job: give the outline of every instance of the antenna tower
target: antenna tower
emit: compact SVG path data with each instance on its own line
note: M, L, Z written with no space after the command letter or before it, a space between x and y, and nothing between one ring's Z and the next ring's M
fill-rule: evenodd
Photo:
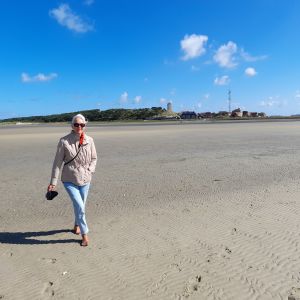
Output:
M229 108L228 106L229 110L228 112L231 113L231 91L229 88L228 93L228 104Z

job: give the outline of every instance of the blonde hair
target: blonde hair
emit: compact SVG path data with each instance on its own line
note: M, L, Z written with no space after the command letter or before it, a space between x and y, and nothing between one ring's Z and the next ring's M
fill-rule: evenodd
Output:
M74 124L76 119L79 118L80 118L85 125L87 123L87 121L83 115L82 114L78 114L74 116L73 116L71 124L73 125Z

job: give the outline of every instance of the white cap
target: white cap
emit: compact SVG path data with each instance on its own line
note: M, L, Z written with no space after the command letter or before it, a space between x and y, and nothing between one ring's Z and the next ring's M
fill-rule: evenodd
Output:
M76 118L80 118L85 125L87 122L85 118L82 114L78 114L74 116L73 116L72 120L72 124L74 124L76 119Z

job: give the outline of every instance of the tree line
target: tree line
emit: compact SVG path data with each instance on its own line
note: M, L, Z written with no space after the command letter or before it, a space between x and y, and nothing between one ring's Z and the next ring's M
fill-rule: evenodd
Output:
M59 122L70 122L73 116L79 113L83 114L89 121L100 121L137 120L141 120L150 119L161 114L166 111L166 110L161 107L150 107L152 108L130 109L110 109L102 111L98 109L80 111L58 114L42 116L18 117L0 120L0 122L36 122L40 123Z

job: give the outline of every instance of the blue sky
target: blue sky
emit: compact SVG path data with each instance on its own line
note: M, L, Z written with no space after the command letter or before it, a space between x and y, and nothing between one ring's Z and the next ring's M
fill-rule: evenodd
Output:
M2 0L0 4L0 34L1 38L0 57L0 119L19 116L42 115L98 108L102 110L113 108L137 108L157 106L165 107L170 100L175 111L192 110L199 112L228 110L227 93L230 88L232 92L232 108L239 107L244 110L265 112L269 115L288 115L300 113L300 17L300 1L296 0L217 0L132 1L128 0L68 0L64 1L48 0Z

